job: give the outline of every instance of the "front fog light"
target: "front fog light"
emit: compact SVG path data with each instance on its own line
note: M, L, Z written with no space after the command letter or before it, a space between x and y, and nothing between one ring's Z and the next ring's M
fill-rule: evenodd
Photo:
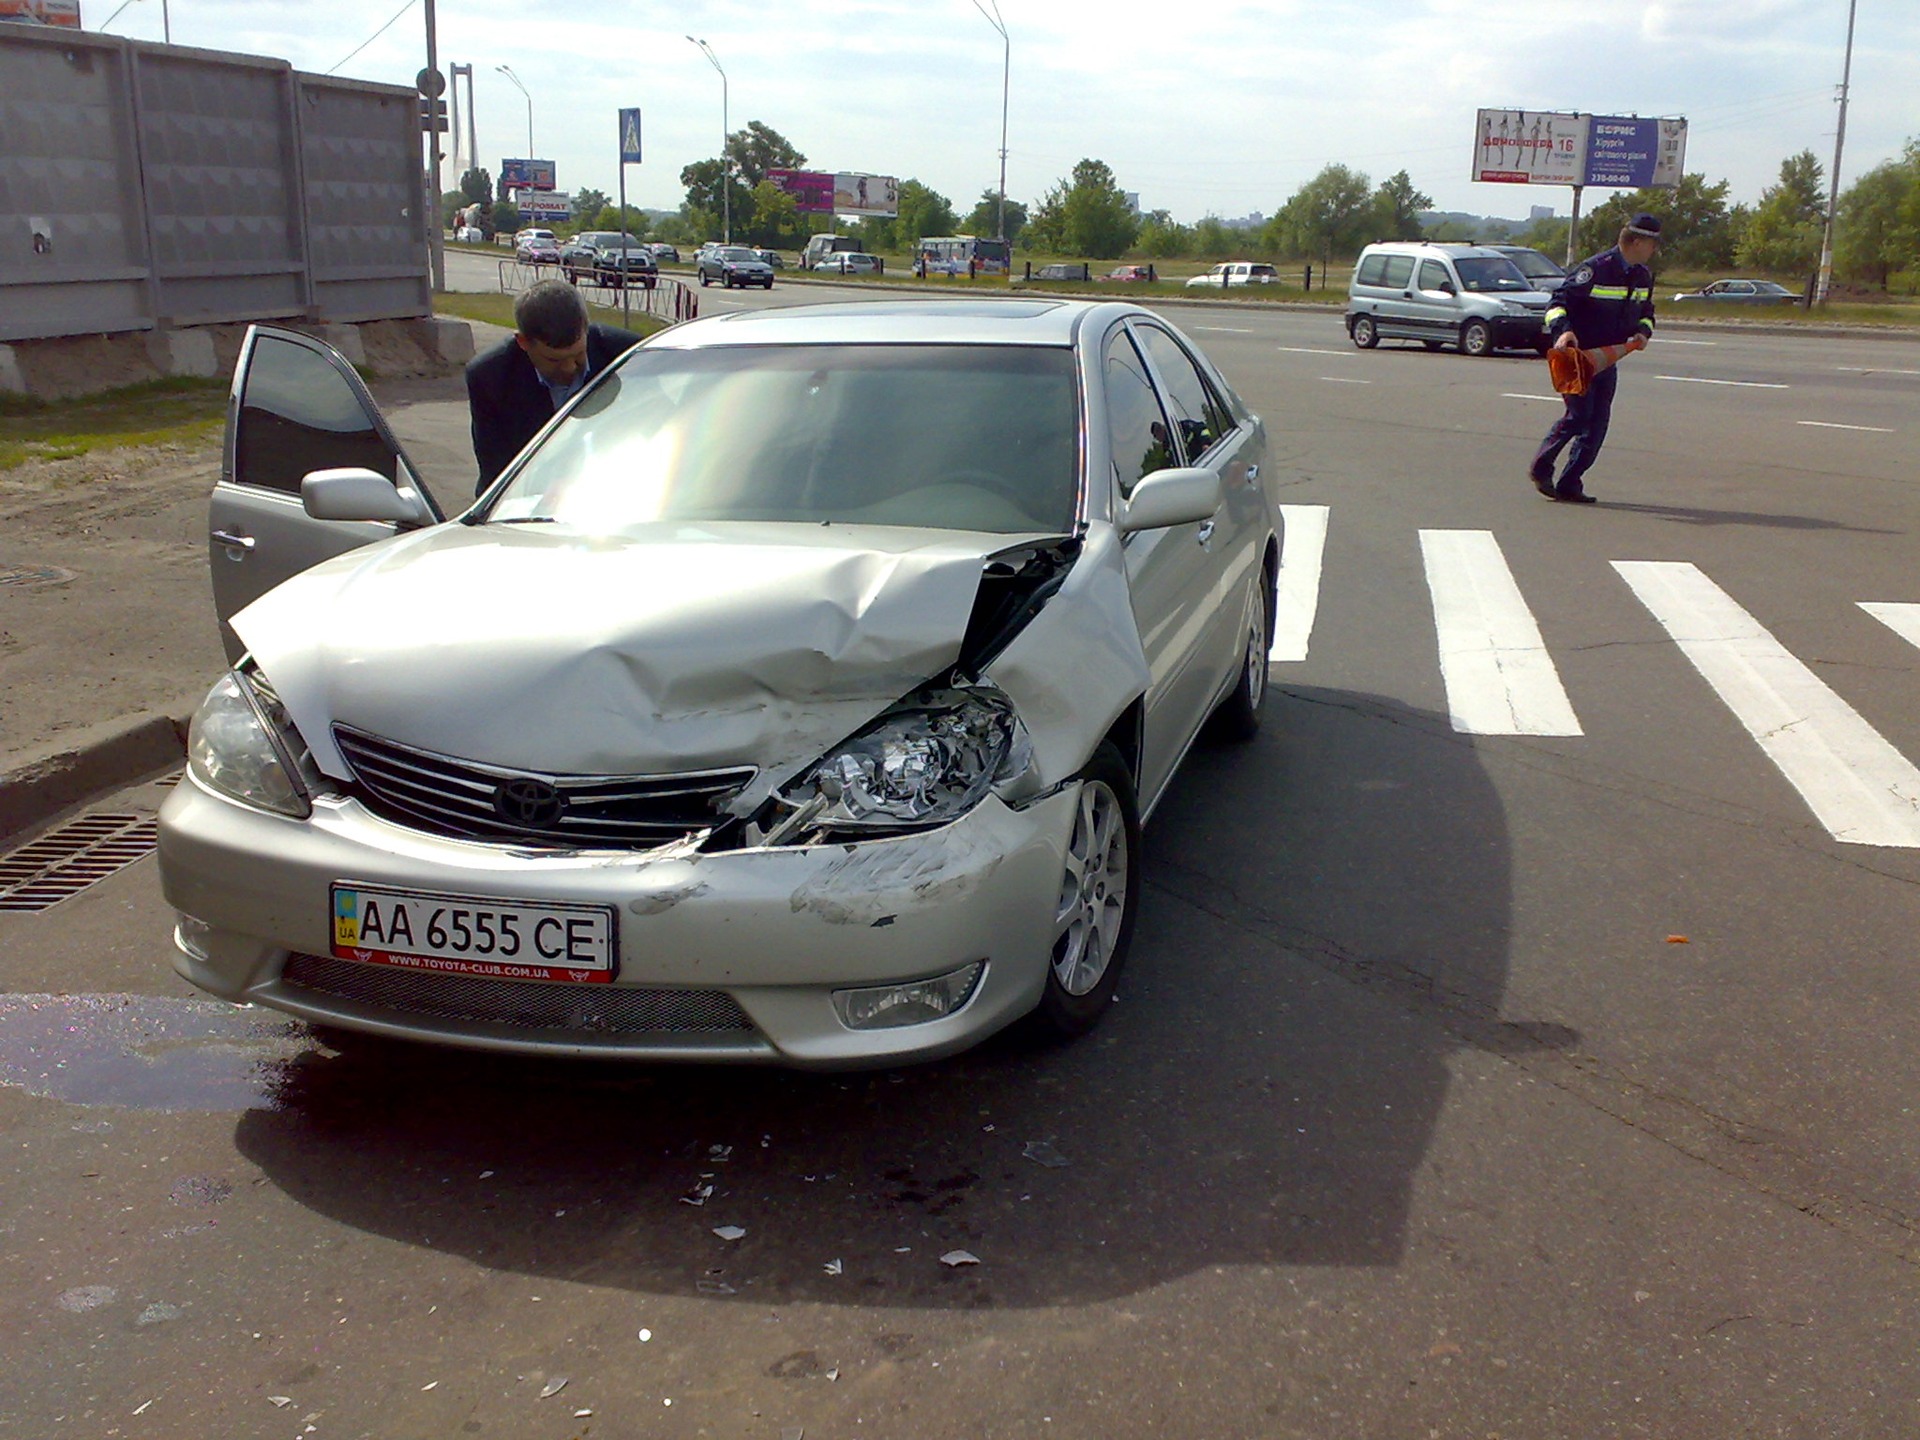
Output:
M180 949L195 960L206 962L211 959L209 948L214 927L206 922L183 912L176 912L175 939Z
M842 1023L851 1030L874 1030L922 1024L950 1016L962 1009L974 994L987 963L978 960L942 976L899 985L835 991L831 1001Z

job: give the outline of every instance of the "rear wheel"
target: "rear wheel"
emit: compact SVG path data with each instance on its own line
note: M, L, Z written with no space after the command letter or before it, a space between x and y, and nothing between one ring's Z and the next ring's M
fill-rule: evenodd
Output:
M1469 320L1461 329L1460 350L1465 355L1476 357L1490 356L1494 349L1491 329L1483 320Z
M1069 1038L1089 1032L1110 1007L1130 943L1139 889L1140 827L1132 777L1112 742L1103 742L1085 768L1060 883L1054 939L1043 995L1033 1017L1038 1026L1058 1037Z
M1375 323L1371 317L1366 315L1360 315L1353 318L1350 329L1350 336L1356 347L1363 349L1375 348L1379 338Z
M1261 592L1254 597L1253 612L1247 623L1240 672L1233 689L1221 702L1213 717L1216 728L1222 738L1238 741L1253 739L1260 727L1260 710L1268 687L1272 622L1275 605L1276 579L1270 566L1263 569Z

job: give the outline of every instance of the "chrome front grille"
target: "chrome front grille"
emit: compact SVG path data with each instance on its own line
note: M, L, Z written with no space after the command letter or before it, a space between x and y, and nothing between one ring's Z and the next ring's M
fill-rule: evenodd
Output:
M715 825L723 818L721 806L754 779L753 766L659 776L549 775L482 764L409 747L337 724L333 736L354 775L360 797L373 811L401 823L457 838L598 848L649 849L685 838Z
M739 1037L756 1033L752 1022L731 996L721 991L630 988L607 984L534 983L421 973L297 953L283 966L282 985L386 1011L463 1024L484 1024L570 1036Z

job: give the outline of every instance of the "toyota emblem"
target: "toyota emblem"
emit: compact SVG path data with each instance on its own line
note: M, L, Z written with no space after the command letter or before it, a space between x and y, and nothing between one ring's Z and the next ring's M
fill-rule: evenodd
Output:
M558 822L567 807L564 797L556 788L544 781L528 778L516 778L500 785L494 793L493 804L497 814L509 824L528 829L547 828Z

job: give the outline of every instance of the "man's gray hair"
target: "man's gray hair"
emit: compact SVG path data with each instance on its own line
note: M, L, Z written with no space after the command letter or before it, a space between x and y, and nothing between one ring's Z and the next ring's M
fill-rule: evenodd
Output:
M584 332L588 323L587 307L573 286L561 280L547 279L536 283L523 293L515 303L514 312L517 330L527 338L553 348L563 349L574 344Z

